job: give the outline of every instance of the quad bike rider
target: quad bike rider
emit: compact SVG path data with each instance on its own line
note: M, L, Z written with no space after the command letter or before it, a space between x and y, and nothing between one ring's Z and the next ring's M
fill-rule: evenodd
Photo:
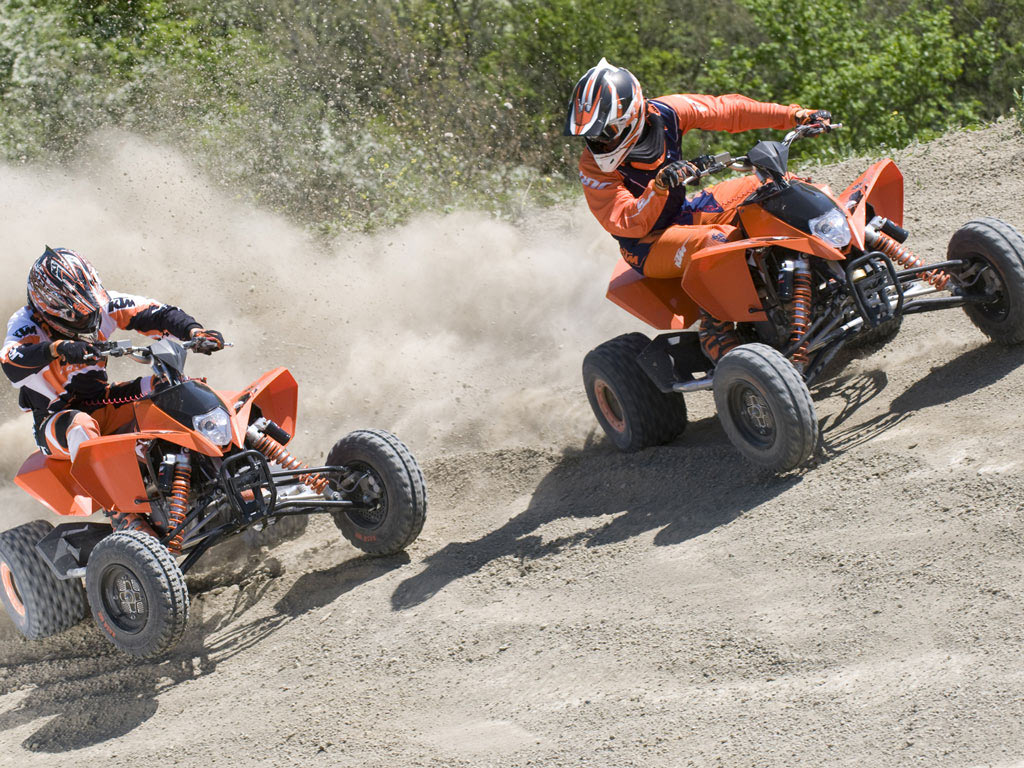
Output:
M642 275L654 278L682 277L684 256L707 246L736 239L741 232L733 223L737 206L760 185L756 176L742 177L714 185L687 200L683 180L695 174L710 158L691 163L681 158L681 143L685 134L694 129L735 133L755 129L786 129L799 124L830 123L829 112L756 101L738 94L721 95L677 94L645 100L639 81L627 70L613 66L603 59L577 82L570 99L564 134L584 137L586 145L579 162L579 176L589 208L600 223L619 243L622 259ZM712 362L738 343L729 326L702 310L700 332L701 345Z
M132 409L124 405L153 390L151 376L112 385L108 380L105 357L100 355L97 342L105 341L117 330L132 330L157 339L168 335L182 342L193 337L197 343L195 350L208 354L225 346L221 332L208 330L183 310L144 297L105 290L91 262L71 249L47 247L30 269L27 284L28 303L10 317L0 359L5 374L19 391L19 406L33 414L35 440L41 452L55 459L73 461L82 442L116 431L135 418ZM149 528L136 513L114 513L112 519L117 530Z
M590 207L621 244L622 254L609 286L607 298L663 333L652 340L640 333L625 334L596 347L584 359L583 376L589 402L600 425L616 447L627 452L674 440L687 425L683 393L712 389L721 424L730 440L748 460L776 472L797 468L813 454L820 437L809 388L843 347L877 348L898 334L904 314L958 307L991 339L1006 346L1024 342L1024 238L1012 225L990 217L967 222L950 240L945 261L926 265L904 245L902 174L890 159L874 163L840 195L788 172L791 142L839 129L826 113L792 107L788 119L779 105L746 105L747 113L775 114L777 129L795 125L781 142L760 141L744 156L706 155L687 162L670 157L680 131L705 118L700 127L755 127L737 114L716 123L710 118L725 102L693 94L653 100L638 114L662 123L666 147L635 156L652 132L635 117L642 96L633 77L602 62L579 82L571 103L566 132L586 137L588 144L579 168ZM729 170L747 174L684 198L684 186ZM723 97L739 105L743 97Z
M14 481L58 516L84 517L102 511L112 523L78 522L55 527L41 519L0 533L0 601L20 632L33 639L58 633L83 619L87 604L104 636L121 650L144 658L161 654L182 638L188 619L189 597L184 575L208 549L229 536L278 529L313 512L329 513L344 536L361 550L378 555L396 554L417 538L425 519L426 499L422 473L408 449L394 435L378 430L356 430L334 444L323 467L306 467L285 448L296 428L297 384L287 369L273 369L241 391L216 391L183 373L188 351L207 354L226 347L222 334L206 329L180 309L135 296L105 290L89 261L70 250L48 248L29 272L28 305L13 315L2 352L3 369L20 392L22 408L33 411L38 451L26 460ZM153 375L118 384L109 384L105 365L108 357L125 357L150 366ZM143 348L108 338L117 329L140 331L159 340Z

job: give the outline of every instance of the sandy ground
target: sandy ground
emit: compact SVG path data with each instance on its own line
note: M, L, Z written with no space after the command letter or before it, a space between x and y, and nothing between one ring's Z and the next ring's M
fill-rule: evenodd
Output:
M327 520L317 519L304 539L192 576L192 625L181 647L160 663L138 663L112 651L89 621L47 642L24 642L4 617L0 626L0 765L33 766L503 766L1024 766L1024 618L1024 487L1021 450L1024 350L991 346L959 310L909 317L898 340L814 390L825 446L813 467L781 478L765 476L740 460L720 430L709 394L690 397L691 425L676 443L628 456L616 454L594 429L577 376L585 345L548 355L575 363L510 382L499 399L465 399L506 426L460 447L428 432L464 429L456 423L416 425L384 412L372 426L404 426L426 472L431 508L422 537L401 557L367 559L345 544ZM894 155L906 177L909 244L928 261L940 259L953 229L975 216L993 214L1024 228L1024 141L1010 122L909 148ZM584 294L596 318L577 322L610 334L635 328L624 314L600 301L603 287L589 270L567 276L558 296ZM610 273L613 253L591 223L574 210L565 212L564 243L606 259L599 275ZM867 163L859 159L812 172L841 190ZM2 492L14 523L34 514L9 488ZM522 420L523 402L506 402L510 390L533 393L534 421Z

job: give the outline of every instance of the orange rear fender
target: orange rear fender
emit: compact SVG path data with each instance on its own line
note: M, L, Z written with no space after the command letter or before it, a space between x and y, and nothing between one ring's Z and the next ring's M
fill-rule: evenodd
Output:
M89 516L100 508L89 495L88 491L72 477L70 461L53 459L37 451L28 457L15 477L14 482L31 496L57 514L64 516Z
M619 258L612 276L606 296L610 300L642 321L659 330L672 330L688 328L699 317L697 304L682 291L678 277L664 279L644 277L623 260Z

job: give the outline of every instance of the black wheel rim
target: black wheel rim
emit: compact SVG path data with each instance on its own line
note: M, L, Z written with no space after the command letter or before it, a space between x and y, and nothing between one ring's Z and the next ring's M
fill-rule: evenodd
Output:
M732 419L743 437L747 442L760 448L768 448L775 442L777 429L774 415L766 399L758 389L748 382L739 382L731 390L729 396L729 408Z
M101 597L103 610L112 624L119 630L128 634L136 634L146 626L149 618L149 607L148 598L138 577L128 568L117 564L106 567L101 579Z
M980 279L965 288L965 293L970 296L993 296L992 301L972 305L974 310L987 319L997 322L1005 320L1009 314L1010 308L1002 276L994 264L981 254L973 254L966 259L971 266L975 266L985 271Z
M365 508L346 510L346 514L353 523L364 530L372 530L381 526L386 518L388 509L388 498L385 486L379 474L370 466L361 462L354 462L348 465L350 469L359 473L360 477L352 491L348 493L348 498L357 503L365 505Z

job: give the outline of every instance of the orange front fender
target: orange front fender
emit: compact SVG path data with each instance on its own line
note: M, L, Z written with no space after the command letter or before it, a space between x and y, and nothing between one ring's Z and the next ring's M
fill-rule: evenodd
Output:
M139 440L159 439L210 456L221 456L224 452L196 432L150 430L142 432L105 436L84 442L79 449L71 468L71 477L105 509L146 514L150 512L149 503L140 500L147 498L136 452L136 446Z
M233 416L235 443L240 447L244 447L245 430L250 421L252 406L258 406L263 416L273 421L289 434L294 436L296 427L298 383L287 369L279 367L265 374L240 393L217 392L230 407Z
M99 508L89 495L87 490L79 484L71 474L71 461L53 459L37 451L28 457L15 477L14 482L34 498L57 514L63 516L87 516L93 514Z
M874 214L888 219L902 227L904 207L904 184L902 174L892 159L886 159L873 164L858 177L839 197L840 202L845 210L849 212L854 243L860 249L864 250L864 232L867 222L867 209L870 204Z
M746 256L748 250L770 246L784 248L831 260L840 260L845 258L841 252L803 233L793 230L797 236L766 236L728 242L702 249L684 259L685 272L682 281L682 287L698 304L718 320L730 322L754 322L767 320L767 316L762 310L762 303L752 279Z
M750 246L748 241L736 241L705 248L684 259L685 271L682 280L682 288L694 301L718 320L730 322L746 322L766 320L762 305L750 274L750 269L746 262L746 251Z

